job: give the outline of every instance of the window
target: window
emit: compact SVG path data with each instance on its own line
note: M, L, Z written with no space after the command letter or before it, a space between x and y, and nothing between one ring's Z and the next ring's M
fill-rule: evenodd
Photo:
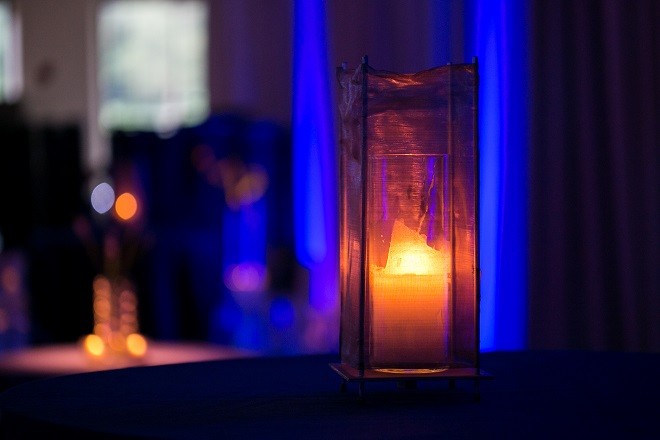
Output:
M114 0L103 3L99 11L99 56L100 124L107 129L142 129L166 132L183 125L191 125L202 121L208 113L207 58L207 2L196 0Z
M0 1L0 103L15 102L19 97L22 87L21 58L20 41L18 37L20 34L20 29L18 21L12 10L10 2L4 1Z

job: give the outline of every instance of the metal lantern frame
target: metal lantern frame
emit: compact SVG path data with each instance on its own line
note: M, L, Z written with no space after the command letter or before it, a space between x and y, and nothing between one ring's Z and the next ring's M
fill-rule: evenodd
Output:
M358 382L361 396L367 381L387 381L448 380L451 387L457 379L472 379L478 392L478 380L492 377L479 368L479 313L480 283L478 221L478 157L477 118L478 72L476 57L471 64L448 65L413 74L398 74L372 69L365 55L358 69L348 70L345 63L336 70L343 93L340 102L341 133L340 144L340 276L341 298L340 348L341 362L330 365L343 378L342 389L350 382ZM431 203L440 214L425 215L417 229L402 226L411 204L396 208L403 218L398 228L405 231L425 231L420 237L434 255L444 252L447 256L446 278L422 277L418 283L414 274L402 276L402 283L394 275L382 281L374 262L384 266L391 254L381 255L383 246L391 253L395 243L392 233L393 215L387 212L395 202L403 206L402 197L387 194L388 189L403 192L408 178L414 181L408 187L428 213ZM397 300L415 302L427 278L434 280L431 286L443 286L437 279L446 280L446 289L435 296L446 302L430 318L424 317L427 302L415 311L415 304L401 304L401 316L397 318ZM428 155L443 160L444 175L436 177L439 160L423 162ZM436 193L439 179L443 182L443 195L430 195L432 186ZM441 132L443 139L430 139L426 133L417 133L430 128L431 137ZM438 239L433 226L444 231L446 242ZM443 347L436 352L424 346L435 342ZM384 300L375 297L390 289L393 294ZM420 181L432 181L429 187L413 188ZM419 337L419 353L408 343ZM422 157L421 164L410 162L409 156ZM415 285L397 297L398 290L407 290L405 281ZM415 321L408 330L402 320ZM391 156L409 161L399 165ZM387 201L369 200L376 194ZM407 166L416 167L407 175Z

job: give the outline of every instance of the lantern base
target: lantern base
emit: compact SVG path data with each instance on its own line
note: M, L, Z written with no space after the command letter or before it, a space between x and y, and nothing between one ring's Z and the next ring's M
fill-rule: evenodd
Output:
M442 369L366 369L363 371L343 363L331 363L330 366L343 380L342 387L342 391L346 389L346 384L352 382L357 382L359 385L359 393L361 398L364 392L364 385L366 382L383 381L392 381L409 384L418 380L441 380L448 381L451 388L453 388L456 380L473 380L475 384L476 395L476 399L479 400L479 392L478 385L480 380L488 380L495 377L481 369L469 367L450 367Z
M421 374L425 375L447 371L448 367L442 368L421 368L417 369L403 368L381 368L373 369L373 371L385 373L390 374L395 374L399 376L403 375L406 376L412 374Z

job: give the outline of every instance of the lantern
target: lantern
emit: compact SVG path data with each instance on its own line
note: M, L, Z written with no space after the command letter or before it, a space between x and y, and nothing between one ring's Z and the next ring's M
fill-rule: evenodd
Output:
M397 74L369 68L366 58L356 70L339 67L341 132L340 143L340 273L341 301L340 364L331 365L346 381L359 380L361 386L368 379L480 378L485 375L479 368L478 189L476 128L477 102L477 64L448 65L414 74Z

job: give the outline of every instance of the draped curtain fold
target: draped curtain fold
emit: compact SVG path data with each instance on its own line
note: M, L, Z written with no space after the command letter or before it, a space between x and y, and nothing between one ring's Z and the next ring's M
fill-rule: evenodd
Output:
M530 348L579 348L660 351L660 174L660 61L660 2L653 0L549 1L534 2L532 24L532 148L530 186L531 193Z

